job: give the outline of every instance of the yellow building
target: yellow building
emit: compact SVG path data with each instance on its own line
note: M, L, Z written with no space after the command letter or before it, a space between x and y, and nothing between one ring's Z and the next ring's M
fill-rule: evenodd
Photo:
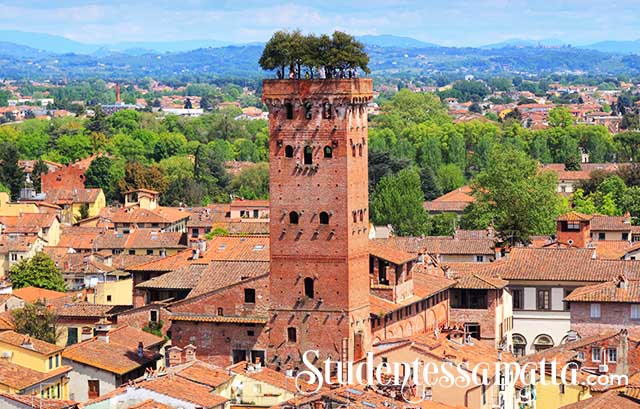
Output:
M295 378L269 368L245 362L241 362L228 368L233 376L233 381L220 386L216 392L222 396L231 400L231 407L268 408L293 398L298 393L295 384Z
M46 201L61 207L60 219L64 223L71 224L83 218L81 213L85 212L87 217L93 217L99 215L101 210L106 207L106 199L103 191L99 188L85 188L83 189L51 189L46 192Z
M131 278L122 280L98 282L95 288L95 295L88 295L87 300L92 303L103 305L133 305L133 280Z
M550 374L545 374L543 383L540 379L533 388L530 386L526 388L518 394L519 403L521 403L525 409L542 408L557 408L590 398L592 396L588 387L579 383L575 385L570 383L564 385L560 376L556 377L555 384L552 384L552 378ZM578 380L579 382L584 375L579 372ZM569 373L566 377L570 377Z
M2 359L0 359L0 392L16 394L38 394L42 397L58 399L69 399L68 375L72 368L62 365L62 353L64 348L11 331L5 331L0 334L0 352Z
M0 192L0 216L17 216L21 213L39 213L39 209L37 205L33 202L27 203L17 202L19 203L12 203L10 200L10 195L6 192Z

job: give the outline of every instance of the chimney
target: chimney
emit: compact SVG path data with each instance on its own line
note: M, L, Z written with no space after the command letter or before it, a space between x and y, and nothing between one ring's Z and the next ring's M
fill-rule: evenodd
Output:
M121 95L120 84L116 84L115 88L116 94L116 103L119 104L121 103Z
M89 327L83 327L81 333L81 342L92 338L93 334L92 333L92 329Z
M137 353L138 357L143 357L144 355L144 349L143 342L141 341L139 341L137 349Z
M111 329L111 322L104 317L96 323L95 329L95 333L99 341L107 343L109 342L109 333Z
M32 342L31 337L28 335L26 335L23 339L21 346L24 348L34 350L34 346Z
M182 349L176 346L171 346L170 348L166 349L167 367L173 367L182 364Z
M184 347L185 354L185 361L188 362L192 362L196 360L196 349L197 349L194 345L190 344Z
M629 349L628 330L625 328L620 331L619 336L619 343L617 353L617 360L615 373L621 375L629 375L628 355Z

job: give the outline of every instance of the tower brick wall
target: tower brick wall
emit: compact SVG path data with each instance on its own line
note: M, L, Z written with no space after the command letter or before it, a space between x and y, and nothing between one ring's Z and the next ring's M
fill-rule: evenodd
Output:
M269 110L270 148L270 240L271 261L270 284L271 299L267 363L284 367L296 367L300 362L306 350L320 350L321 358L358 359L371 346L371 326L369 320L368 229L367 104L372 98L372 81L368 79L321 79L317 80L266 80L263 85L263 101Z

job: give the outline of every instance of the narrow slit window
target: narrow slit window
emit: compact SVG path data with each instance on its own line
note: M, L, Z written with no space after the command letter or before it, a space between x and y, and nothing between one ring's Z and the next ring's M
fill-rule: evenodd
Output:
M304 163L305 165L309 165L313 163L313 148L310 146L306 146L304 152Z
M328 146L325 146L324 151L324 157L327 158L332 158L333 152L333 151L332 147Z
M289 120L293 119L293 104L289 102L287 103L285 103L286 114L286 118Z

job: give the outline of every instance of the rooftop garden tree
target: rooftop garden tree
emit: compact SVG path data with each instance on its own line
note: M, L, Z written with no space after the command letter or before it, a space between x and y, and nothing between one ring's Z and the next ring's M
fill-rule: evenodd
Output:
M343 32L335 31L331 36L325 35L317 36L310 34L305 36L298 29L292 32L277 31L266 44L262 55L259 61L260 66L265 70L277 70L280 78L284 77L285 69L289 67L289 77L300 79L302 75L303 67L307 68L308 77L312 78L316 75L327 78L342 78L352 75L359 69L366 73L370 72L368 65L369 59L363 44L359 42L352 36Z

